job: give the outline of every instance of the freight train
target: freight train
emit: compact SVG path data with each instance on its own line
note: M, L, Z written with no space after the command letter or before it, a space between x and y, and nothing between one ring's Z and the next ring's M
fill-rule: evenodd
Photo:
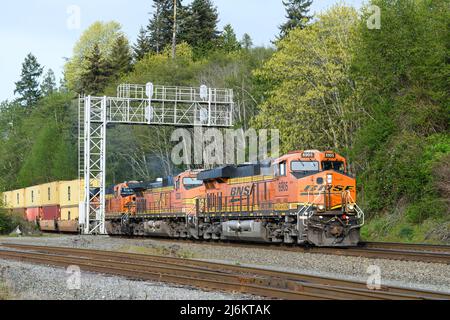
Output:
M39 229L45 232L56 232L79 233L79 225L78 221L80 209L80 190L83 191L83 182L79 180L72 181L64 181L48 183L30 187L2 193L2 200L3 204L11 213L22 217L26 220L37 225Z
M314 150L292 152L277 159L261 163L236 166L226 166L206 171L187 171L174 178L147 185L137 182L128 182L115 187L113 197L106 201L106 227L109 235L140 236L179 238L189 238L203 240L245 241L338 247L356 246L360 240L360 229L364 222L364 214L356 203L356 180L349 175L345 158L332 151L322 152Z
M255 164L247 164L236 166L225 166L210 170L192 170L184 172L174 178L170 177L151 183L133 181L116 185L106 197L106 228L109 235L198 239L205 241L236 241L341 247L357 246L360 240L360 229L364 223L364 214L356 202L356 180L348 172L346 159L335 152L311 150L292 152L279 158ZM29 220L35 220L43 231L75 232L79 230L78 217L78 204L74 201L80 194L73 194L82 181L53 183L61 200L57 205L60 215L48 214L52 188L51 184L6 193L6 203L13 204L16 193L23 192L26 204L30 204L33 189L40 198L40 206L26 206L23 212Z

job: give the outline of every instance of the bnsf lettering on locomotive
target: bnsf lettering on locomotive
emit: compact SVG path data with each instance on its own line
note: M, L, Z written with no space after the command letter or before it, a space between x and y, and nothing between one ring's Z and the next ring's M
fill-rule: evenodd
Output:
M253 186L243 186L241 187L233 187L231 190L231 195L232 197L239 196L250 196L253 192Z
M340 185L332 186L321 186L320 188L316 185L309 185L305 187L304 192L309 192L320 191L318 192L329 191L337 192L344 191L348 191L353 189L353 186L344 186Z

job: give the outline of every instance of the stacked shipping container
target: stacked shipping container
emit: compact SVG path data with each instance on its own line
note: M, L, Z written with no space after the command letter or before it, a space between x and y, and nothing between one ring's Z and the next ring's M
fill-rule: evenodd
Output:
M42 205L40 190L40 186L32 186L34 187L26 188L25 191L25 203L26 217L28 221L36 221L40 219L40 209Z
M49 183L41 185L39 187L41 198L41 214L40 218L44 221L50 221L59 220L61 216L60 210L59 199L59 182L52 182L54 183Z
M59 187L59 202L61 209L61 220L66 221L79 219L79 207L80 199L84 199L84 190L82 182L79 180L75 180L71 181L66 181L60 182ZM79 193L81 189L81 194Z
M49 183L18 190L4 192L0 194L0 199L6 209L14 213L19 214L32 223L39 221L42 230L57 230L74 232L78 230L78 222L80 210L80 199L84 199L84 184L82 180L75 180L71 181L65 181Z

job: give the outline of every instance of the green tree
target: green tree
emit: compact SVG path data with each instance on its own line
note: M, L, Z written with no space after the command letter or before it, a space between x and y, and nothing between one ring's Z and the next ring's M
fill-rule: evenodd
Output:
M77 150L76 146L77 138L77 105L72 103L72 93L60 93L56 92L41 99L38 104L29 115L15 126L14 143L21 143L20 147L15 146L18 160L18 168L14 167L14 181L12 188L21 188L37 184L65 179L74 179L77 174ZM0 164L5 164L8 159L0 157ZM7 145L8 152L14 151L14 146Z
M105 23L101 22L96 22L89 27L82 35L75 45L72 56L65 65L64 70L65 77L68 89L78 93L87 92L83 85L86 82L81 81L92 65L89 61L89 58L92 54L94 46L98 47L102 60L107 62L111 57L113 48L116 43L118 38L123 35L120 24L114 21Z
M26 107L30 107L34 105L38 102L42 95L42 93L39 87L40 79L43 69L38 62L35 56L30 53L25 59L22 65L21 79L15 83L16 87L14 93L19 95L19 98L17 100L22 106Z
M145 28L141 27L139 33L136 43L133 47L133 57L136 62L140 60L147 54L151 52L152 48L150 40L147 32Z
M401 202L400 215L406 217L409 222L420 223L432 216L441 217L449 216L448 193L440 187L441 183L450 184L448 175L442 175L449 167L450 142L448 133L449 127L450 101L448 88L449 70L448 64L449 48L449 32L450 11L448 0L419 0L407 1L373 0L370 4L380 7L382 14L382 25L380 30L367 29L367 22L373 13L365 6L358 30L360 36L355 54L353 69L358 83L358 95L367 112L364 124L357 134L352 156L359 172L360 184L364 186L364 205L370 216L381 212L392 213Z
M242 47L246 50L247 50L251 49L253 45L253 41L251 37L248 33L244 33L243 37L240 43Z
M41 85L41 91L43 95L43 96L47 96L55 92L57 88L56 86L56 82L55 75L52 69L49 69L45 75Z
M354 134L360 122L362 108L355 97L356 84L350 72L353 60L352 50L358 37L356 33L358 19L356 10L351 7L343 6L335 6L326 12L318 16L318 21L303 29L299 28L295 29L284 39L278 43L279 50L265 64L256 74L261 81L270 84L270 88L267 99L260 106L261 111L254 121L255 125L261 128L278 128L281 132L283 152L301 149L327 149L332 148L339 151L346 151L351 148Z
M187 9L187 16L183 25L181 39L185 41L193 47L196 54L201 56L213 49L216 41L219 37L220 32L216 29L219 21L217 8L213 4L211 0L194 0Z
M112 75L117 77L121 75L129 72L132 68L132 55L129 43L126 37L121 34L117 39L112 49L111 56L109 60Z
M282 2L286 8L287 15L286 16L287 21L280 26L280 32L279 39L283 39L291 30L298 28L304 29L312 18L309 14L310 8L313 1L311 0L286 0Z
M153 52L159 53L163 51L165 47L172 44L174 19L174 0L154 0L153 8L154 10L152 17L150 19L147 29L149 35L150 43ZM181 0L177 0L177 32L179 36L182 29L183 19L185 15L183 6Z
M241 49L241 45L237 38L236 34L231 24L227 24L224 28L219 40L220 46L220 48L226 52L232 52Z
M80 82L83 94L91 95L100 94L106 87L110 79L112 69L110 64L108 60L103 55L98 44L94 44L92 51L88 55L86 59L87 64L84 73L81 77Z

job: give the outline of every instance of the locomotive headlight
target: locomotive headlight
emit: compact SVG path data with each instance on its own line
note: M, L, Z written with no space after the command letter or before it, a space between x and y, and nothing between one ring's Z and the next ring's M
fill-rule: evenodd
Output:
M327 177L327 182L328 184L332 184L333 182L333 175L332 174L328 174Z
M324 212L326 208L325 207L324 205L319 205L318 207L318 211L323 212Z
M348 205L347 206L347 210L350 212L355 212L355 205L354 204L350 204Z

